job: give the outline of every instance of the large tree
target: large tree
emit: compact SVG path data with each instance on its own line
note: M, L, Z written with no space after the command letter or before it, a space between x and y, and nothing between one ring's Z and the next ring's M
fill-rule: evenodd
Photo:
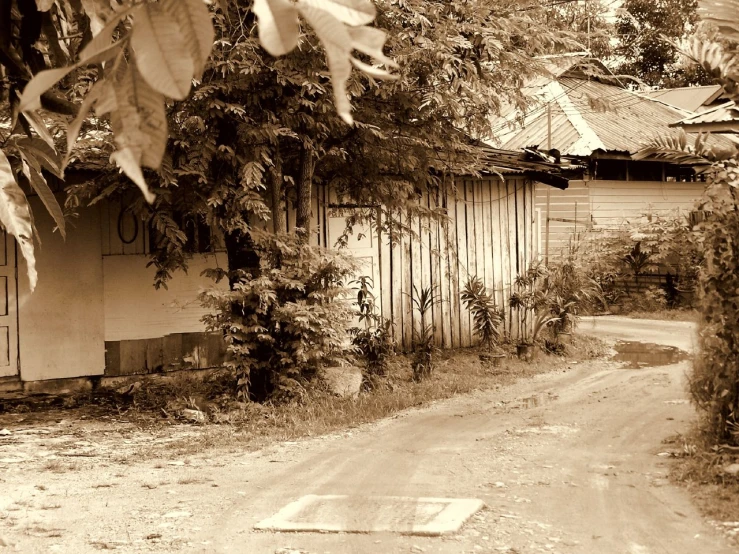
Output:
M648 85L668 87L687 86L695 84L707 84L711 81L706 73L698 68L690 68L681 62L681 56L676 44L696 33L698 0L625 0L621 7L615 26L618 43L615 49L615 53L620 61L617 72L635 76Z
M260 48L250 2L224 2L227 10L216 15L216 47L201 83L187 100L174 104L169 115L173 137L156 200L151 208L141 205L144 217L151 217L165 237L155 258L162 278L184 262L182 234L165 232L172 226L171 212L185 212L204 219L225 234L231 270L256 263L249 246L249 234L260 219L273 231L285 231L281 206L286 200L296 206L296 226L306 228L310 223L310 199L316 183L329 184L361 206L377 206L384 214L378 221L390 232L398 231L396 214L409 210L419 216L442 217L441 211L430 213L415 201L420 190L433 185L464 161L467 170L475 170L475 150L470 137L484 138L490 131L489 122L503 103L526 103L520 91L525 79L542 70L534 56L582 46L571 32L550 29L537 11L509 12L505 3L458 1L378 0L377 23L389 36L384 57L375 31L363 31L362 39L367 45L352 62L365 70L349 77L345 83L353 109L354 125L349 125L333 110L332 88L325 71L321 46L314 33L304 33L294 54L276 59ZM374 77L386 77L370 67L368 53L391 67L393 59L401 66L398 80L380 83ZM355 212L355 219L376 216L378 209Z
M23 187L25 182L36 191L64 234L64 217L45 178L45 170L61 178L80 132L93 106L103 131L111 131L113 151L109 157L140 190L148 202L155 200L144 176L143 167L159 171L167 149L168 131L165 101L187 99L193 84L203 78L215 36L210 11L202 0L117 1L89 0L0 0L0 100L5 100L10 122L0 150L0 223L16 238L27 261L31 289L35 284L33 220ZM333 81L333 98L342 120L352 123L345 85L354 65L379 77L390 77L385 71L354 59L352 51L365 53L367 60L394 65L381 54L385 33L367 26L376 17L372 0L256 0L239 3L258 15L261 44L274 55L285 55L299 43L301 21L311 26L325 51ZM61 158L59 136L54 131L57 121L66 127L67 157ZM80 107L64 98L63 92L85 96ZM77 115L73 122L55 119L67 115ZM226 2L220 2L221 10L228 10Z

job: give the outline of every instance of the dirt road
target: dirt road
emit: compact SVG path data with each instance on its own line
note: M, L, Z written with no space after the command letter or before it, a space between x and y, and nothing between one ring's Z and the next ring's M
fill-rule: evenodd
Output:
M42 483L30 481L21 468L1 472L3 492L13 496L0 500L0 533L21 552L88 552L114 548L126 552L362 553L439 552L454 554L465 552L647 554L720 554L736 552L699 517L684 491L674 488L665 480L670 461L663 455L681 444L663 444L663 440L687 429L694 415L682 387L686 363L628 371L612 361L573 365L568 371L543 375L501 390L460 398L340 435L289 443L251 454L206 450L185 460L147 460L126 465L96 464L77 471L44 475ZM308 494L325 495L479 498L487 504L455 535L447 537L402 536L395 534L276 533L253 530L253 526L298 498ZM681 324L636 323L632 337L621 319L584 322L583 328L606 337L630 338L690 347L690 329ZM371 501L354 516L368 520L379 517Z

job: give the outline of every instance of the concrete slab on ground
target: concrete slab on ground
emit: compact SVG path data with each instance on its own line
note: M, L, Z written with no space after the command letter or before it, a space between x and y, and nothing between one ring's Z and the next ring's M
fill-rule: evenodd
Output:
M254 529L277 531L333 532L356 533L389 532L409 535L436 536L457 532L471 516L484 507L484 502L477 499L434 498L422 497L360 496L336 495L307 495L285 506L275 515L257 524Z

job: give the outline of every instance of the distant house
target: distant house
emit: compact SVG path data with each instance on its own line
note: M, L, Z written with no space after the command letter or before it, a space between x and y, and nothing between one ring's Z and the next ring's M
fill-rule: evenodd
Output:
M674 123L670 124L670 127L678 127L683 129L687 132L696 132L701 133L706 132L724 134L739 136L739 106L734 102L730 102L712 108L709 110L689 116Z
M613 228L637 219L645 213L690 212L705 187L691 167L655 161L633 159L633 155L653 138L676 133L670 126L680 121L688 122L693 112L667 105L662 99L631 91L605 70L600 77L582 69L586 65L604 68L597 60L575 59L554 71L550 79L538 83L530 92L540 101L523 116L511 114L496 123L501 147L514 150L531 146L584 165L587 170L582 180L572 181L566 191L552 190L548 187L537 187L536 206L542 222L542 249L546 255L555 256L565 251L573 238L584 232L597 232ZM715 96L717 90L698 87L695 102L690 103L690 90L679 90L679 100L686 105L703 104ZM728 144L727 139L712 136L711 141ZM708 111L700 116L708 116L714 112Z
M24 259L17 254L14 238L2 234L0 241L0 281L4 286L4 315L0 315L0 390L48 388L51 380L59 387L89 383L95 379L189 368L207 368L221 365L226 351L221 336L207 333L201 321L204 311L197 299L199 291L213 284L200 275L204 268L227 265L225 252L206 239L207 229L199 233L195 222L191 227L193 255L188 273L176 273L165 291L153 289L154 267L148 267L153 232L128 209L139 195L122 194L81 210L81 217L70 224L65 242L53 229L55 225L38 198L30 197L41 242L37 252L38 285L33 293L29 292ZM374 277L374 291L384 316L396 322L396 338L403 347L411 347L413 330L420 328L420 320L411 303L414 288L433 287L441 301L432 312L438 346L449 347L467 346L473 342L468 312L460 305L459 292L469 277L477 275L494 291L499 305L505 305L515 276L539 256L539 222L536 215L537 180L562 188L569 182L560 165L515 152L487 149L488 169L482 177L460 176L446 180L446 185L421 193L418 201L429 208L442 210L447 216L446 223L428 225L421 221L404 221L416 236L396 239L378 235L375 227L354 230L346 247L364 262L363 271ZM345 229L345 216L356 208L321 187L313 198L311 242L331 248ZM100 173L71 167L67 174L70 183L94 180ZM294 209L287 209L288 225L294 226ZM513 319L508 317L509 330L515 332Z

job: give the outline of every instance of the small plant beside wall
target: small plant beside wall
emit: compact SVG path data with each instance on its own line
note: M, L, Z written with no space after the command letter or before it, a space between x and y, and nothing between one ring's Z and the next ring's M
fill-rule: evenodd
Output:
M475 276L470 278L466 284L461 294L461 299L465 306L471 313L473 320L473 332L480 340L481 345L488 353L479 355L482 361L492 361L494 364L505 355L499 352L499 344L503 334L504 312L497 307L494 300L487 290L480 278Z
M431 375L434 367L434 355L436 348L434 341L435 326L433 324L433 307L442 301L433 287L425 287L419 290L414 284L411 298L414 308L420 314L420 328L413 331L413 340L415 347L412 364L413 368L413 379L418 382Z
M362 276L351 284L357 285L357 302L361 327L354 327L349 330L352 339L352 343L358 350L366 364L363 374L363 385L365 389L374 389L378 379L386 375L389 357L393 355L395 350L395 344L393 338L393 322L378 314L376 300L371 291L373 287L372 277Z
M548 274L546 268L541 265L534 265L528 269L525 274L517 276L514 283L517 290L513 292L509 300L509 305L519 313L519 338L517 346L517 353L520 359L531 361L535 358L535 344L541 330L557 321L558 317L551 315L549 299L544 281Z

